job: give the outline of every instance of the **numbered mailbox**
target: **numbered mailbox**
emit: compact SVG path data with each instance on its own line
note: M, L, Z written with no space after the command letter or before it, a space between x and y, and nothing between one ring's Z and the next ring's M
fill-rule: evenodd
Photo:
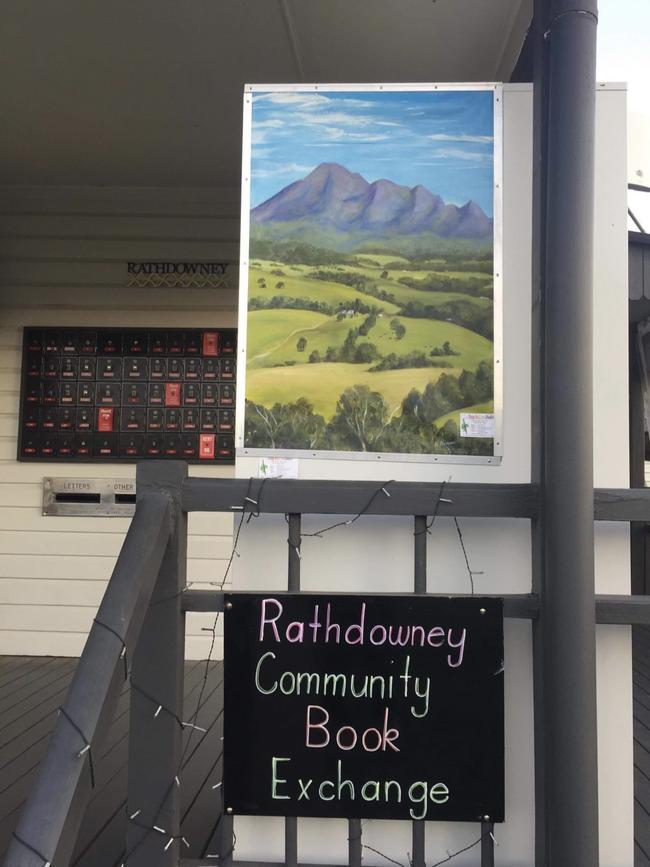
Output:
M59 392L59 403L62 405L76 405L77 401L77 384L69 381L65 381L60 383Z
M102 331L98 332L97 341L97 350L100 355L121 355L123 343L122 338L122 332L111 330L109 331Z
M234 432L234 413L230 410L219 410L218 429L220 433L229 433Z
M43 385L42 402L47 405L59 405L59 386L57 382L49 382L45 381Z
M96 357L79 357L79 378L82 380L94 380L96 376Z
M155 332L150 335L150 353L153 355L165 355L167 351L167 337L166 332Z
M38 430L40 425L40 412L38 406L33 404L26 404L23 409L22 420L22 427L27 430L32 431Z
M93 331L84 331L80 333L79 348L80 354L85 355L95 355L97 352L97 333Z
M149 389L148 401L149 405L160 406L165 405L165 400L166 388L164 383L152 382Z
M120 405L121 391L121 384L112 382L103 382L96 385L96 405L112 405L116 406Z
M48 330L43 334L43 352L50 354L60 354L61 350L61 336L58 331Z
M150 368L150 380L163 380L167 378L167 359L160 357L152 357L149 362Z
M43 334L41 330L28 329L25 334L25 348L27 352L37 352L39 353L43 351Z
M149 350L149 337L148 332L143 331L126 332L124 343L124 352L130 355L146 355Z
M80 433L75 436L74 445L75 455L81 457L88 457L92 456L93 448L93 439L92 434Z
M119 409L112 407L97 407L96 430L100 433L111 433L119 430Z
M215 442L216 438L214 434L208 433L202 433L199 437L199 457L203 460L211 460L215 458Z
M183 384L182 396L183 406L197 406L200 401L200 388L198 384L189 382Z
M76 411L76 422L75 426L77 431L85 431L87 432L92 431L94 420L94 408L90 407L79 407Z
M185 334L181 331L170 331L167 335L167 351L168 355L183 355L185 351Z
M24 392L24 401L28 404L40 404L42 399L42 386L40 382L31 382L27 381Z
M132 356L124 359L124 368L123 379L130 381L146 381L148 378L148 358L141 356Z
M163 450L165 455L169 457L174 457L181 456L182 453L181 436L177 434L166 433L163 439Z
M119 381L122 377L122 359L109 356L100 356L97 362L97 379L104 381Z
M183 432L189 432L198 431L199 425L199 411L193 408L188 408L182 410L182 428Z
M167 382L165 386L165 405L168 407L181 407L181 382Z
M58 408L52 406L50 407L43 407L40 413L40 426L43 431L51 431L56 430L60 411Z
M192 357L185 359L185 379L191 381L201 379L201 371L202 367L200 358Z
M125 406L137 405L141 406L145 406L147 403L148 387L146 383L137 382L139 383L123 383L122 401Z
M219 360L216 358L204 358L202 366L202 377L204 381L214 381L219 378L220 370Z
M235 403L235 386L225 383L220 387L219 406L225 408L234 407Z
M119 449L118 436L113 433L96 433L94 439L94 455L98 457L107 459L117 457Z
M219 341L220 351L220 355L235 355L236 351L236 338L234 334L225 332L221 332Z
M164 426L165 430L173 432L176 431L180 431L182 426L182 414L180 409L176 408L169 408L164 410Z
M226 358L222 358L220 365L220 377L222 381L234 381L235 377L235 364L234 359Z
M201 332L191 331L185 333L184 338L185 354L191 356L200 354L202 350L202 336Z
M59 433L58 438L58 453L59 457L71 457L74 453L74 445L75 441L74 434L70 433Z
M61 359L57 356L54 355L50 356L46 356L43 363L43 375L45 379L58 379L60 374L61 366Z
M201 409L201 419L200 426L202 432L216 432L218 427L218 411L211 409Z
M197 435L183 434L181 437L181 442L182 456L189 459L198 458L198 439Z
M28 354L25 365L25 376L31 379L40 378L42 374L42 357L40 353Z
M235 455L234 442L234 436L228 435L220 435L218 438L217 456L221 459L228 460L234 459Z
M122 409L121 418L121 430L124 432L139 432L144 433L147 429L146 416L147 410L143 407L126 407Z
M72 407L62 407L57 410L58 418L57 426L59 431L73 431L76 426L76 420L77 410Z
M203 333L202 340L202 355L209 357L219 356L219 332L215 331L207 331Z
M45 432L41 435L40 448L40 455L45 458L54 457L56 456L58 452L57 448L58 444L56 433L49 433Z
M167 378L170 380L182 380L184 375L184 364L182 358L172 358L167 359Z
M79 382L77 394L77 403L80 405L92 405L95 401L95 386L94 382L87 381Z
M22 439L21 446L21 454L26 457L34 457L39 454L40 446L40 435L37 433L25 432Z
M218 405L219 389L217 383L203 382L201 390L201 405L204 407L214 407Z
M143 457L145 453L144 444L144 434L133 434L129 435L120 435L120 456L126 458Z
M79 351L79 333L75 331L66 330L62 332L61 343L61 352L65 355L77 355Z
M147 409L146 427L148 431L153 432L161 431L165 429L164 419L166 411L158 407L155 407ZM135 413L135 410L130 411Z
M152 433L146 435L145 442L145 455L152 457L159 457L163 452L163 434Z
M62 379L77 380L79 375L79 366L77 357L67 356L62 356L61 361L60 375Z

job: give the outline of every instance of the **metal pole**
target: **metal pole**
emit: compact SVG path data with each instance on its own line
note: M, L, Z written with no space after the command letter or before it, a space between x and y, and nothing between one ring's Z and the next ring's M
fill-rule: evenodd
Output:
M426 515L415 515L414 520L414 582L413 587L414 593L423 594L427 591L426 561L427 557L427 520ZM412 826L412 867L425 867L425 821L413 821Z
M598 829L593 499L592 306L596 18L596 0L553 0L548 28L543 36L548 44L548 113L546 190L544 467L542 492L544 520L544 584L541 606L543 632L544 725L546 741L546 781L547 847L546 862L554 867L589 867L598 864Z
M300 592L300 576L301 514L292 512L288 517L288 583L287 587L289 592ZM285 867L297 867L298 859L298 830L296 817L285 817Z

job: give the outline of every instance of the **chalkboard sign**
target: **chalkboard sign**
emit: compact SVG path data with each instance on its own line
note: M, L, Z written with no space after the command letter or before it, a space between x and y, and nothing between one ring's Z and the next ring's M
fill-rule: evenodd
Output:
M503 608L500 599L300 594L232 594L226 596L225 633L224 804L235 814L435 820L504 821Z

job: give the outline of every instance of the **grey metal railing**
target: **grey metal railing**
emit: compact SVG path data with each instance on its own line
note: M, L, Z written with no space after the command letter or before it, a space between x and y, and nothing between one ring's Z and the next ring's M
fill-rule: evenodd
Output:
M378 483L364 482L211 479L187 478L187 466L179 462L150 462L138 466L136 512L94 622L36 782L25 806L4 863L6 867L66 867L70 860L94 777L93 755L98 755L112 719L123 680L131 673L131 700L128 805L140 818L127 824L124 867L174 867L203 863L181 860L180 795L174 783L181 763L183 677L184 617L186 611L223 611L224 592L186 590L187 513L193 511L240 513L244 511L288 515L287 592L299 592L302 514L413 516L413 593L426 594L427 517L436 512L441 517L513 517L537 521L538 491L534 485L447 484L443 502L439 483L391 483L390 497L371 498ZM650 520L650 490L600 490L594 493L594 519L610 521ZM596 622L617 624L650 623L650 597L596 596ZM533 593L504 595L504 616L535 621L544 616L543 600ZM219 865L231 867L233 860L233 816L223 812L219 827ZM351 818L348 830L348 867L361 867L363 845L360 821ZM297 821L286 818L284 867L298 866ZM491 823L481 823L480 867L493 867L495 862ZM412 865L425 867L424 822L412 823ZM236 861L237 866L253 867L251 862ZM548 773L547 768L537 767L536 774Z

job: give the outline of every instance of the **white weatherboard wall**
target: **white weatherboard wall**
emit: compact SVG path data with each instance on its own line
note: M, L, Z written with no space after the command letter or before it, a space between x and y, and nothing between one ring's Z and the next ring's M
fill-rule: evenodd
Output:
M0 654L79 655L126 533L130 519L45 517L41 513L43 476L134 477L134 463L16 462L22 335L23 325L103 327L236 327L236 291L208 289L125 289L126 260L236 260L238 253L238 191L190 191L91 189L15 190L3 190L0 220ZM188 578L199 589L222 579L231 548L232 520L228 515L194 513L190 518ZM213 624L211 615L188 614L186 652L189 658L206 658L210 640L200 627ZM219 477L232 477L234 468L193 465L189 474Z
M503 278L504 288L504 458L500 467L324 460L301 460L299 477L388 480L530 483L531 241L532 178L532 87L514 84L504 88ZM595 486L628 487L626 166L625 161L625 91L621 86L602 86L597 93L596 179L594 268ZM600 867L629 867L633 862L633 780L630 628L601 626L597 627L598 649ZM403 519L365 518L320 538L305 538L302 543L301 586L307 590L407 592L412 589L412 521ZM499 867L520 867L534 862L534 792L531 627L527 621L505 620L506 668L506 822L495 829ZM463 519L461 523L472 568L485 574L476 577L477 593L525 593L531 591L531 543L529 521ZM281 519L262 517L242 530L234 580L235 589L286 589L286 523ZM469 587L462 553L451 521L440 520L428 542L428 591L468 593ZM607 593L629 593L629 550L627 525L596 524L596 590ZM299 820L299 861L347 862L347 824L342 820L303 820ZM282 860L284 841L283 823L280 819L236 817L237 857L247 859ZM405 865L411 845L409 822L363 822L363 842ZM435 862L478 839L479 825L427 823L427 863ZM257 475L258 460L249 458L237 460L237 476ZM477 864L477 848L453 859L458 867ZM364 864L387 863L368 849L363 851ZM328 522L312 518L304 519L305 532ZM566 448L578 452L580 444L567 441Z

